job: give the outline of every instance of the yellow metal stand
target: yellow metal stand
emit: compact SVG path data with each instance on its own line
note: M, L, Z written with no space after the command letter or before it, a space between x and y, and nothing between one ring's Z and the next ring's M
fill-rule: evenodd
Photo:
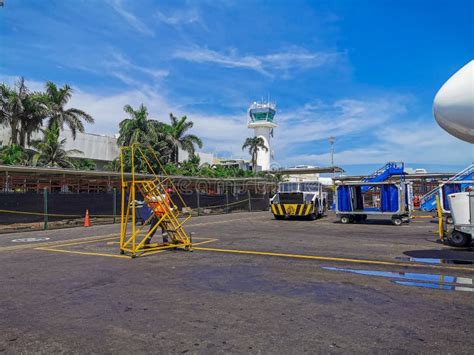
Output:
M166 173L155 152L151 147L143 148L136 144L129 147L122 147L120 156L122 185L121 206L121 219L120 252L135 257L147 252L173 248L180 248L188 251L192 250L192 241L182 226L191 216L191 210L186 204L170 178ZM151 209L152 213L146 220L137 225L137 201L142 201ZM169 242L145 244L147 240L158 228L168 235ZM151 177L147 179L143 178L136 179L136 160L144 162ZM150 153L162 173L162 178L157 174L145 153ZM130 153L131 173L127 174L124 170L125 155ZM181 213L177 204L171 198L168 191L170 187L181 202ZM152 222L155 217L156 221L150 228Z
M444 241L445 234L444 230L443 217L441 205L440 200L438 195L436 195L437 214L438 216L438 232L440 241Z

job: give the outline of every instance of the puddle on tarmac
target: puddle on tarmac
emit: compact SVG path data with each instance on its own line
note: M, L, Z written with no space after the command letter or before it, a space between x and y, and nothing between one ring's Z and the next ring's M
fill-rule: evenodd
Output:
M402 261L406 261L422 263L431 264L453 264L470 265L474 264L474 261L470 260L445 259L431 258L426 258L406 257L396 257L395 259Z
M468 285L472 286L474 282L472 278L459 277L437 274L412 273L396 272L392 272L372 270L352 269L332 267L322 267L326 270L344 272L368 276L381 277L394 279L411 280L409 281L394 281L396 284L408 286L429 287L427 288L455 291L466 291L465 288L469 291L474 291L474 288L455 286L458 285Z
M438 283L440 284L422 282L406 281L392 281L395 283L400 285L409 286L421 287L433 289L437 289L451 291L457 291L474 292L474 288L453 285L449 285Z

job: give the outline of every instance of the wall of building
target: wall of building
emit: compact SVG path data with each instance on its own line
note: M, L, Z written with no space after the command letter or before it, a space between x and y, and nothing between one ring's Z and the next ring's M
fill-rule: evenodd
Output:
M77 133L75 141L70 130L63 130L60 134L60 139L66 139L65 150L80 150L84 154L76 153L71 154L71 157L78 158L85 158L93 160L97 163L97 167L99 170L102 166L120 156L120 150L117 144L117 138L110 136L87 133ZM9 127L0 127L0 146L9 144L10 139ZM206 163L213 164L214 156L212 153L197 152L197 153L201 160L201 164ZM180 150L179 153L179 161L181 162L187 160L189 156L187 152ZM32 139L41 139L43 133L39 132L33 135Z

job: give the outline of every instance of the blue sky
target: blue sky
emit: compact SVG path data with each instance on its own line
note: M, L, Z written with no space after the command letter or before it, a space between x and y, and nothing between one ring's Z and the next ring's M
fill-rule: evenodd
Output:
M458 170L474 160L472 146L451 137L436 125L431 110L433 97L442 84L455 72L473 58L473 1L232 1L141 1L121 0L97 1L90 0L48 1L6 0L0 11L0 76L6 82L19 75L26 77L33 89L40 89L46 80L73 85L75 93L71 104L87 111L95 117L97 123L86 128L91 133L116 134L118 122L125 117L121 108L128 103L137 106L142 102L149 108L152 118L166 121L169 112L186 115L195 122L195 133L204 138L204 150L221 156L248 157L241 149L242 141L252 133L246 128L246 109L252 101L269 97L277 102L279 127L275 130L274 155L277 164L284 166L299 164L329 165L327 136L337 136L335 161L351 173L365 173L389 160L402 160L412 167L426 167L430 170Z

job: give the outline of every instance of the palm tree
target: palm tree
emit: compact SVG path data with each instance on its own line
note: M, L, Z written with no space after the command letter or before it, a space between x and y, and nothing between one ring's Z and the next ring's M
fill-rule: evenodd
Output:
M251 138L246 138L241 150L245 150L247 147L250 155L251 155L252 170L255 174L256 173L257 165L257 154L259 149L261 149L265 151L268 151L268 149L265 145L263 138L259 137L249 137Z
M148 118L148 112L146 107L142 104L136 111L129 105L124 105L124 110L130 117L123 120L119 123L119 137L117 141L120 146L129 146L135 143L146 144L151 144L157 142L160 137L161 128L163 123Z
M15 84L15 88L11 89L8 85L2 83L0 87L1 105L1 110L0 123L6 125L10 126L11 133L10 142L15 145L18 144L20 125L20 118L24 110L24 103L28 95L28 90L22 77Z
M172 161L177 164L179 161L178 153L180 148L181 149L188 152L189 156L194 156L195 152L195 144L201 149L203 145L202 140L198 137L192 134L186 134L186 132L192 128L194 124L192 121L188 121L186 116L180 117L182 118L178 120L171 112L170 117L171 125L165 125L165 132L168 133L168 139L170 140L172 151Z
M49 117L48 128L51 129L55 123L61 130L64 129L64 125L67 125L71 131L74 140L76 137L77 131L84 132L84 125L81 120L82 119L88 123L94 123L94 119L87 113L77 108L71 108L67 109L65 108L72 95L72 88L66 84L62 88L58 88L53 82L49 81L46 84L46 96L48 104L48 115Z
M75 168L74 162L70 157L71 154L78 153L83 153L77 149L64 151L64 146L66 142L66 139L59 140L59 126L53 121L53 125L49 128L42 130L44 135L42 140L33 141L32 145L36 150L32 160L34 166L39 165L51 167Z
M31 144L31 138L33 134L39 131L42 126L44 118L47 116L48 108L46 104L46 99L43 93L34 92L29 94L24 101L23 105L24 109L20 117L20 129L18 133L19 137L19 142L20 146L24 147Z

